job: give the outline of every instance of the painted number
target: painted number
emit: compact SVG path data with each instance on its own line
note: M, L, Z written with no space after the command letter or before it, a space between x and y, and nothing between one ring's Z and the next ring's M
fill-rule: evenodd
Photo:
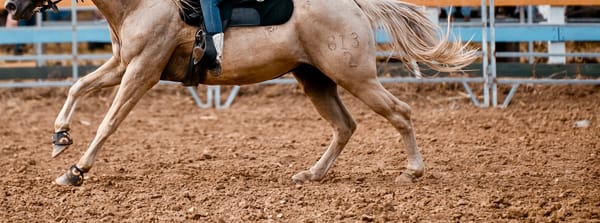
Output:
M353 32L348 35L346 34L340 34L337 36L329 36L327 40L328 46L329 49L333 51L339 49L346 50L350 48L358 48L360 45L360 41L359 36L357 33Z

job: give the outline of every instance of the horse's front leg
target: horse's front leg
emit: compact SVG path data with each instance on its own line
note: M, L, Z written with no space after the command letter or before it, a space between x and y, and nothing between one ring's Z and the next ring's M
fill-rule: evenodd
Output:
M83 174L90 170L95 161L97 153L110 135L114 133L119 125L126 117L133 108L146 92L158 83L163 66L148 66L148 64L158 64L151 60L149 56L145 58L138 58L128 65L120 86L113 102L99 127L95 137L84 154L76 165L71 166L66 173L56 179L56 184L78 186L82 184L84 179Z
M56 119L54 127L55 132L53 135L53 146L52 157L55 157L69 147L73 141L69 134L72 117L74 111L78 100L82 97L91 92L102 88L114 86L120 83L124 72L124 67L119 65L118 60L113 57L96 70L88 75L78 80L69 90L67 98L63 106Z

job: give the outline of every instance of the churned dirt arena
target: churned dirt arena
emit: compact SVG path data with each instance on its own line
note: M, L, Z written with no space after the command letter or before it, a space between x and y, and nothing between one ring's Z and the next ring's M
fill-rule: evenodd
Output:
M600 86L522 86L508 109L476 109L465 96L461 87L452 84L438 85L387 84L389 90L412 105L418 141L426 162L426 174L412 185L398 185L394 181L406 164L405 152L398 133L383 119L346 92L341 91L342 98L358 123L358 130L324 181L295 186L290 179L292 175L311 166L321 155L330 140L331 130L296 85L266 85L244 86L232 107L226 110L199 110L183 87L162 85L149 92L105 145L82 187L55 186L52 181L78 160L91 140L111 101L114 91L110 89L95 93L80 102L73 119L72 132L75 144L56 159L51 159L51 138L54 120L65 99L67 88L0 89L0 222L469 222L600 222Z

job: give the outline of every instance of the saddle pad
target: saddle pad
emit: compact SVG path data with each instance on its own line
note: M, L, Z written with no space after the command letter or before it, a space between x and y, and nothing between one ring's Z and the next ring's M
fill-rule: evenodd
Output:
M257 2L256 0L225 0L219 5L224 28L232 26L262 26L279 25L287 22L291 17L294 7L292 0L265 0L261 2ZM201 13L197 13L201 10L198 1L180 0L181 1L187 1L187 3L182 5L186 6L180 14L181 18L189 25L195 26L199 26L200 22L202 18Z

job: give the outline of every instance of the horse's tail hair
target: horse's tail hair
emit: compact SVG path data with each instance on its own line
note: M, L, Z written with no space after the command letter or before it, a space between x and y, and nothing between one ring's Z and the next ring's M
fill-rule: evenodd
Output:
M423 8L412 4L396 0L355 0L361 8L368 18L373 29L377 28L381 28L386 31L391 38L391 42L386 46L378 45L379 50L392 50L391 58L399 59L408 65L416 61L426 65L435 70L442 72L451 72L460 71L465 67L477 59L476 50L470 49L464 44L459 41L453 42L449 40L449 34L442 34L441 29L426 17Z

